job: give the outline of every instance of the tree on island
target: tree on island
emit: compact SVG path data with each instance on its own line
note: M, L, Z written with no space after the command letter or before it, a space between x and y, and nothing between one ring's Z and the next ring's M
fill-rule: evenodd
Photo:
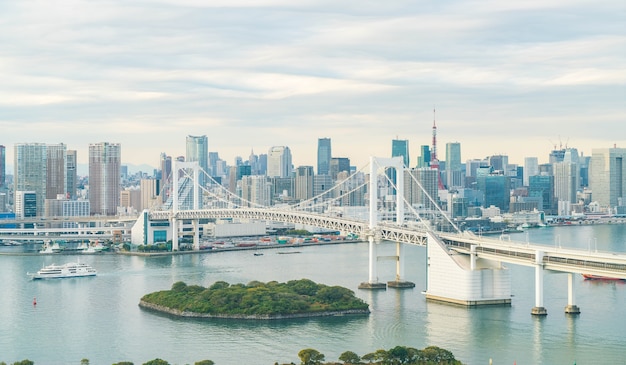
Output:
M361 358L354 352L350 351L346 351L340 355L338 359L341 361L343 361L345 365L351 365L360 364Z

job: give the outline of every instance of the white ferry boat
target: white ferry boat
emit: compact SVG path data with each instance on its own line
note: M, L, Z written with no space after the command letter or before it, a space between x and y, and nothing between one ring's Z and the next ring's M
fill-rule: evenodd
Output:
M44 267L35 274L29 274L34 279L63 278L75 277L94 276L97 274L97 271L89 265L81 263L67 263L63 265L56 265L54 264Z

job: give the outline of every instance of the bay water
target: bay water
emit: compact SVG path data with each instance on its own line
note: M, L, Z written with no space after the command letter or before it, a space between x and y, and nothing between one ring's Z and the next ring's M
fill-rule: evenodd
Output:
M510 265L513 297L511 306L467 308L426 301L422 292L426 289L426 248L417 246L406 246L406 279L417 284L414 289L360 290L356 286L368 278L368 243L341 244L259 250L265 255L255 256L253 251L236 251L148 257L112 254L92 255L0 255L0 360L9 363L29 358L38 365L79 364L85 357L93 365L130 361L140 364L159 357L173 364L189 364L209 358L219 365L239 364L270 365L276 363L300 363L297 354L303 348L313 348L326 355L326 361L336 361L342 352L350 350L360 355L400 345L421 349L433 345L448 349L465 364L566 364L626 364L626 282L590 281L575 275L576 304L581 308L581 315L565 315L564 308L567 304L567 274L546 274L544 285L544 303L549 315L536 318L529 313L534 305L534 268ZM267 321L178 319L145 311L138 307L139 300L145 293L169 289L176 280L207 287L219 279L231 283L247 283L254 280L283 282L305 277L319 283L348 287L370 305L371 315ZM595 251L626 252L626 225L590 225L531 229L510 235L512 240ZM99 271L96 277L33 281L26 274L53 263L59 264L77 260L90 264ZM395 262L381 261L378 266L379 280L386 281L395 279ZM379 255L394 255L396 244L384 242L379 245ZM0 247L0 253L34 250L33 244L17 247Z

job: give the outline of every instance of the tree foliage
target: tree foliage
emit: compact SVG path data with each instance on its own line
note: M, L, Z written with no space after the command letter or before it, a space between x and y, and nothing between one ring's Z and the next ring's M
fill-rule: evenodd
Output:
M349 351L345 351L340 355L338 359L343 362L347 365L360 364L361 359L355 352Z
M196 285L188 285L182 282L173 283L171 290L151 293L144 296L142 301L181 311L206 314L219 315L265 316L349 310L368 310L368 304L356 297L351 290L338 286L328 286L316 283L308 279L292 280L286 283L252 281L246 285L242 284L231 284L221 281L216 282L208 288Z
M301 350L298 354L298 358L299 357L301 361L301 365L316 365L320 364L325 359L325 355L316 350L311 348Z

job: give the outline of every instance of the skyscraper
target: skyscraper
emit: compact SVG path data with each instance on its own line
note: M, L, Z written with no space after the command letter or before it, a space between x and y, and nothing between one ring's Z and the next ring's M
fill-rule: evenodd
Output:
M329 175L330 170L330 161L332 157L331 144L331 138L318 138L317 165L317 175Z
M598 202L602 207L613 208L619 205L622 206L626 205L626 148L617 148L607 148L593 149L592 152L590 170L590 187L592 191L592 200Z
M78 182L77 173L77 150L67 150L67 154L66 163L67 167L66 180L66 190L68 197L68 199L75 200L77 199L77 180Z
M393 139L392 142L392 157L403 156L403 163L405 167L409 167L410 160L409 155L409 141L405 140Z
M51 144L46 146L47 159L46 160L47 164L46 187L46 199L56 199L58 195L63 195L65 199L67 195L67 147L62 143L58 144Z
M121 177L121 145L117 143L102 142L89 144L89 191L90 213L93 215L115 215L120 201Z
M29 192L33 192L36 196L36 211L38 216L43 216L44 210L44 203L46 196L47 158L47 152L46 145L42 143L19 143L14 145L14 190L16 195L18 191ZM14 198L17 199L17 194Z
M186 155L185 162L198 162L199 166L204 172L200 172L199 182L200 186L206 186L206 177L205 173L208 174L209 172L209 166L208 139L206 135L198 136L192 136L190 135L186 137Z
M538 158L536 157L526 157L525 160L524 165L523 182L524 186L529 186L529 180L530 176L534 176L539 174L539 169Z
M5 146L1 145L0 146L0 190L4 190L2 189L6 187L6 159Z
M314 182L313 175L313 166L299 166L295 171L295 199L302 201L309 199L313 197L313 186Z
M343 171L350 172L350 159L348 158L334 157L335 158L331 158L330 167L330 174L333 180L334 181L338 179L338 174Z
M446 144L446 182L448 187L462 187L464 182L462 170L463 166L461 160L461 146L459 142L452 142Z
M291 176L292 162L292 158L291 153L289 147L285 146L274 146L269 149L267 159L267 176L272 177L278 177L285 178Z
M417 168L428 167L430 166L431 157L430 150L430 146L426 145L422 145L420 148L421 153L418 159L418 161Z

